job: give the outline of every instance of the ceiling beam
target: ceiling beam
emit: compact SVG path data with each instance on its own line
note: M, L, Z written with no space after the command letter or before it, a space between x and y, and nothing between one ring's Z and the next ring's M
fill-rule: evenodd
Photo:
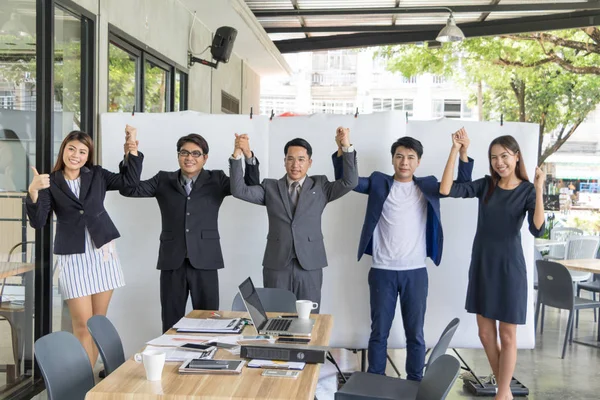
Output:
M435 40L439 30L430 27L426 30L411 32L363 33L339 35L301 39L283 40L274 42L281 53L289 53L309 51L377 46L421 42ZM538 32L552 30L568 29L600 25L600 12L593 13L587 12L578 12L550 15L489 21L480 23L461 24L460 27L466 37L490 36L528 32Z
M503 12L520 12L553 11L592 10L596 10L600 9L600 0L593 0L588 2L564 3L535 3L531 4L465 5L461 6L413 7L362 8L324 9L306 9L290 10L270 9L253 11L256 18L285 17L331 16L353 15L402 14L416 14L439 13L448 12L449 8L454 13L480 13Z
M264 28L267 33L327 33L356 32L397 32L416 31L432 29L436 29L441 30L446 24L440 24L438 25L361 25L339 26L332 26L316 27L312 26L308 27L280 27Z

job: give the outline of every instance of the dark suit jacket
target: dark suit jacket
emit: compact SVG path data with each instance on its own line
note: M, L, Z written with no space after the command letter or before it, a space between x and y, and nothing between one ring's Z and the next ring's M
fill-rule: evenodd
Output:
M393 183L394 177L377 171L367 177L360 177L359 182L354 191L368 195L367 208L358 248L358 261L365 254L372 255L372 239L375 228L381 216L382 210ZM445 197L439 193L439 182L433 175L424 177L413 177L414 182L423 194L427 202L426 242L427 256L438 266L441 261L443 246L443 234L440 209L440 198ZM474 162L470 157L468 162L459 161L458 177L457 182L470 182ZM343 174L343 166L341 158L335 152L332 156L336 178Z
M143 155L136 156L130 154L127 161L120 164L120 174L108 171L97 165L90 168L83 167L80 174L81 180L80 195L78 199L70 189L61 171L57 171L50 174L50 188L39 191L37 203L33 203L28 194L26 201L27 214L32 227L38 229L45 225L51 212L54 211L57 220L54 247L54 254L77 254L85 252L85 229L86 226L97 249L121 236L104 208L104 199L107 190L118 190L139 184L142 167Z
M160 243L157 270L173 270L180 267L187 255L192 266L197 269L210 270L224 268L224 263L220 243L220 235L218 229L218 215L220 207L225 197L231 195L229 179L222 170L209 170L203 169L197 178L188 197L180 181L180 170L172 172L161 171L152 178L141 182L139 186L123 189L120 194L129 197L155 197L161 210L162 230L160 236ZM247 165L245 180L251 185L260 184L259 164L257 159L255 165Z

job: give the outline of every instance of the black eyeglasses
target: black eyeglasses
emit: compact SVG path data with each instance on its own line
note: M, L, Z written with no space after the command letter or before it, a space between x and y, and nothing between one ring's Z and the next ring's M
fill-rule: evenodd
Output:
M204 155L202 152L198 151L194 151L190 152L186 150L182 150L178 152L179 157L185 158L190 155L194 158L198 158Z

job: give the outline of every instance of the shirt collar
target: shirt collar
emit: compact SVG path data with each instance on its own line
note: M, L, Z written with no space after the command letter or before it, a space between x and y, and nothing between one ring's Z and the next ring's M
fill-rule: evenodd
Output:
M305 181L307 176L305 175L303 178L297 181L299 184L299 188L301 189L303 185L304 181ZM294 181L287 175L286 174L286 179L288 187L289 188Z
M180 183L184 186L186 186L186 183L190 178L187 178L180 170ZM191 178L193 184L195 184L197 180L197 179L200 174L198 174Z

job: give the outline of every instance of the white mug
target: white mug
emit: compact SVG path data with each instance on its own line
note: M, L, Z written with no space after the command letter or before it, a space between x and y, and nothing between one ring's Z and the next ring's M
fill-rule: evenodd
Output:
M312 310L316 309L319 307L318 303L310 301L311 300L297 300L296 302L296 306L298 317L299 318L304 319L308 319Z
M147 380L152 381L157 381L161 380L162 376L162 371L164 366L166 355L163 351L148 350L141 353L136 353L134 357L135 361L139 363L143 363L146 372L146 376Z

